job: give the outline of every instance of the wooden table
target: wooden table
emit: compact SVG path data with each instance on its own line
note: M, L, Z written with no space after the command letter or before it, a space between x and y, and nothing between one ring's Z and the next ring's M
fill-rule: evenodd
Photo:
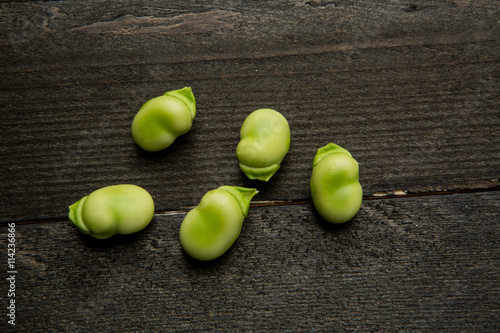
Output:
M491 332L500 330L499 234L500 118L499 108L500 12L498 2L465 0L381 1L125 1L2 1L0 8L0 93L1 173L2 311L0 331L39 332L235 332L240 331L281 332L398 331ZM177 234L182 220L207 191L223 185L257 187L260 193L255 197L239 238L228 252L213 262L203 263L190 259L181 249ZM99 241L78 232L67 218L68 206L97 188L129 182L146 188L154 198L157 212L148 228L136 234ZM338 226L325 223L313 208L309 187L312 160L318 148L332 141L348 149L359 163L365 201L355 219ZM248 180L239 168L235 153L241 124L249 113L259 108L275 108L288 119L292 134L291 147L279 171L267 184ZM130 133L131 120L145 101L182 86L192 86L198 109L192 129L165 151L149 154L136 147ZM8 249L16 245L9 268ZM15 312L15 327L8 323L10 313ZM7 309L14 300L15 310Z

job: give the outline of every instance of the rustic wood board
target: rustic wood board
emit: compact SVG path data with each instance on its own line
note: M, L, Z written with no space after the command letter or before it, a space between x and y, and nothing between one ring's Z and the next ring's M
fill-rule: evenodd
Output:
M275 1L188 1L0 1L0 227L2 244L6 243L7 223L16 222L16 331L94 332L111 331L321 331L394 331L499 332L499 291L500 65L500 9L496 1L372 1L287 0ZM225 255L211 263L196 262L183 254L177 239L179 226L187 211L198 203L205 192L222 185L257 187L260 191L255 198L239 239ZM66 218L69 205L99 187L128 182L147 188L155 200L156 214L150 227L135 235L98 241L78 233ZM309 189L310 165L318 148L332 141L348 149L359 163L365 202L355 219L342 226L326 225L313 209ZM235 155L241 123L250 112L261 107L275 108L288 118L292 134L291 148L278 173L266 184L247 180L239 169ZM197 102L197 114L192 129L167 150L154 154L141 151L130 138L130 122L146 100L183 86L192 86ZM3 308L8 286L1 283ZM6 320L1 320L0 331L5 331Z
M235 156L241 123L250 112L261 107L275 108L288 118L292 132L292 145L279 173L266 185L259 184L261 201L309 201L308 185L310 165L317 149L331 141L348 148L359 162L364 195L401 190L416 193L498 188L500 155L498 7L492 1L416 2L393 1L381 4L371 1L356 2L300 1L168 4L161 1L126 1L115 4L105 1L11 2L1 3L0 34L0 131L1 221L29 221L65 217L68 205L101 186L131 182L151 191L159 211L192 207L205 191L224 184L254 186L240 173ZM129 131L132 118L143 103L165 91L191 85L198 101L198 113L191 131L163 153L146 154L135 146Z
M323 332L356 331L492 332L499 330L500 300L499 223L500 193L464 194L369 200L365 201L359 214L351 221L341 226L325 225L309 204L261 207L252 206L239 238L231 249L217 260L206 264L192 260L182 252L178 239L178 230L185 213L156 215L152 223L141 233L128 237L114 237L106 241L98 241L81 234L67 221L17 226L18 262L17 286L19 291L17 329L28 332L39 331L101 332L108 331L217 331L319 331Z

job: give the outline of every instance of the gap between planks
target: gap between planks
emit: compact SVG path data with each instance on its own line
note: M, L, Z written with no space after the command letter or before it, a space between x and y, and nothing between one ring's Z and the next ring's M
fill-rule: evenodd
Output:
M454 190L444 191L409 193L403 190L390 191L384 193L380 192L363 196L363 201L368 200L370 201L375 200L395 199L413 197L424 197L450 195L461 194L485 193L489 192L500 191L500 186L490 188ZM250 206L250 208L273 207L299 205L308 205L312 204L312 199L298 199L296 200L279 200L257 201L253 202ZM5 226L9 223L13 222L19 225L37 224L46 223L60 223L69 221L67 217L62 218L53 218L36 220L18 221L9 221L0 223L0 227ZM169 216L185 214L196 206L188 206L190 207L166 210L159 210L155 211L155 216L160 215Z

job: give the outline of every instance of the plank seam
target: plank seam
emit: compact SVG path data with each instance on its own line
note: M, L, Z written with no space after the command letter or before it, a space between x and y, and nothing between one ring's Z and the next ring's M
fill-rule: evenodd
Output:
M394 199L411 198L451 195L464 194L476 194L500 191L500 185L491 188L454 190L444 191L421 192L417 193L409 193L402 191L390 191L383 194L375 195L367 195L363 196L363 201L368 201ZM274 207L300 205L308 205L312 204L312 199L297 199L295 200L278 200L256 201L250 205L250 208ZM18 221L6 221L0 222L0 227L4 227L9 223L13 222L19 225L50 223L60 223L69 221L67 217L48 218L47 219ZM161 210L155 211L155 216L163 215L164 216L172 216L185 214L196 206L190 206L184 208Z

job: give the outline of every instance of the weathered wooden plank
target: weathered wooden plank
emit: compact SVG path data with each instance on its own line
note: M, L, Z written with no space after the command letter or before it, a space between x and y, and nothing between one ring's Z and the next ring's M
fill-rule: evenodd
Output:
M191 260L182 252L177 236L184 213L156 215L151 225L140 233L129 237L114 237L104 241L96 241L78 233L68 222L16 225L17 262L16 291L16 328L20 331L166 331L170 332L185 331L388 331L493 332L499 329L499 224L500 192L370 200L365 202L355 219L341 226L325 225L309 204L263 207L252 207L239 239L229 251L213 263L202 263ZM1 238L5 240L5 227L1 227Z
M309 200L310 164L317 148L331 141L349 148L359 162L365 195L402 189L412 193L498 187L500 156L498 100L498 9L491 1L446 3L434 1L418 2L415 8L400 0L381 4L372 1L336 3L295 1L221 4L167 4L156 1L92 4L88 1L2 3L0 50L0 129L3 137L0 147L0 220L31 220L64 217L68 205L95 189L106 185L130 182L144 187L153 194L159 211L192 206L205 191L224 184L260 187L259 201ZM259 107L273 107L288 117L292 131L292 146L280 172L267 184L255 184L243 178L234 155L240 125L247 114ZM198 114L192 130L166 152L147 155L135 147L128 129L135 113L145 100L185 85L192 86L198 101Z

